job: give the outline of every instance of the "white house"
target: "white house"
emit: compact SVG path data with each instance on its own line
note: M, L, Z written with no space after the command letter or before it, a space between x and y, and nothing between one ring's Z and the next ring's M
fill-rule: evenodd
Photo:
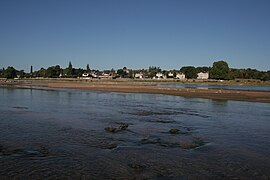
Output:
M183 80L187 79L185 77L185 74L183 73L178 73L176 76L177 79Z
M201 72L197 74L197 79L201 79L202 80L210 78L209 77L209 72Z
M171 72L169 72L167 78L174 78L174 74Z
M152 79L160 79L167 78L163 75L165 74L160 73L156 73L155 77Z
M82 77L89 77L90 74L88 73L84 73L83 72Z
M141 73L136 73L134 77L134 78L141 79L145 76Z
M111 74L103 73L101 73L103 74L98 77L100 78L112 78Z

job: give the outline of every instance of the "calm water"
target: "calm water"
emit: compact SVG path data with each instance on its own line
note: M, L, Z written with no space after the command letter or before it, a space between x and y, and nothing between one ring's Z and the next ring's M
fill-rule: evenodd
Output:
M13 89L0 88L0 177L11 177L52 179L70 177L76 178L107 179L163 179L210 178L214 179L233 178L270 179L270 104L230 101L217 101L201 99L185 98L165 95L110 93L74 90L47 90ZM178 133L172 135L169 131L173 128L179 129ZM114 133L104 129L115 129Z
M238 90L246 90L263 91L270 91L270 86L250 86L232 85L220 85L202 84L160 84L161 86L165 86L177 88L198 88L215 89L221 89Z

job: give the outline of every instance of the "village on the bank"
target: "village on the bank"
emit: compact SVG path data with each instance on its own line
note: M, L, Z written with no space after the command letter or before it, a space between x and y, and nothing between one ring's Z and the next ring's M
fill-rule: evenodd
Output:
M14 79L33 78L66 78L89 79L116 79L120 78L144 80L177 80L181 81L192 80L206 81L210 80L221 80L244 79L256 79L264 81L270 81L270 71L259 71L255 69L242 69L230 68L227 62L221 60L213 63L212 67L202 67L186 66L182 67L178 70L163 70L159 67L151 66L147 69L143 69L135 70L124 67L120 69L116 70L113 69L109 70L96 70L90 68L89 64L87 64L85 69L79 68L73 68L72 64L70 61L67 68L62 68L58 65L52 66L46 69L42 68L40 70L34 71L32 65L30 68L30 73L25 73L23 69L19 71L11 66L4 68L0 69L0 78Z

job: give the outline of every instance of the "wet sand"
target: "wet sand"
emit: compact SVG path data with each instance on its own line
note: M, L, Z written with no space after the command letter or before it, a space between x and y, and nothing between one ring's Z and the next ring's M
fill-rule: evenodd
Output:
M17 88L45 87L50 88L65 88L85 90L90 90L111 92L134 93L141 93L160 94L178 96L194 98L199 98L221 100L233 100L242 101L259 102L270 103L270 92L266 91L257 91L235 90L216 89L190 88L176 88L161 86L156 86L155 84L151 84L123 82L119 83L120 82L89 82L75 81L71 82L63 81L25 81L21 82L19 81L17 82L0 82L0 85L11 85L7 87L11 87L13 84Z

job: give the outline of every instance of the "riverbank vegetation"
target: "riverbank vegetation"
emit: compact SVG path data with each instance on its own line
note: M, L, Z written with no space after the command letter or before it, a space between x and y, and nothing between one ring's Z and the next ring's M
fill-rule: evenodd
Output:
M33 72L33 66L31 66L29 74L22 70L16 70L14 67L10 66L6 68L0 68L0 78L7 78L11 79L16 78L75 78L82 77L84 73L89 74L89 77L92 78L102 77L105 73L109 77L114 79L119 78L137 79L136 74L140 75L145 79L153 79L157 73L160 73L167 77L166 79L175 79L177 73L183 73L187 79L196 79L198 73L203 72L209 72L209 79L218 80L225 80L246 79L266 81L270 81L270 70L266 71L261 71L254 69L249 68L243 69L230 68L227 62L223 61L218 61L213 63L212 67L208 67L204 66L202 67L186 66L182 67L178 70L163 70L159 67L151 66L147 69L139 69L135 70L124 67L122 69L114 70L115 69L107 70L101 70L91 69L88 63L85 68L73 68L71 61L66 68L63 68L58 65L48 67L48 69L42 68ZM93 75L93 74L97 76L95 77Z

